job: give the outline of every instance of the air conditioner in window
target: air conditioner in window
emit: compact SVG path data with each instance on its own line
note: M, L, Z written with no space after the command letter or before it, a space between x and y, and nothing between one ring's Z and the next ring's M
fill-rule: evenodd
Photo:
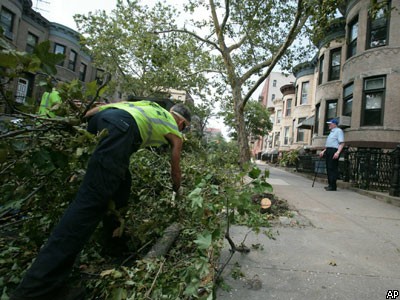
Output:
M4 36L9 39L12 40L13 40L13 33L11 31L7 30L4 32Z
M351 127L351 117L349 116L340 116L338 121L338 126L341 127Z

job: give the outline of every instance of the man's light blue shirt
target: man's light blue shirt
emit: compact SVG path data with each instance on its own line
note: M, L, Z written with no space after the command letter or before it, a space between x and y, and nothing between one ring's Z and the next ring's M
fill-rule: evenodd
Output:
M327 138L325 147L328 148L336 148L336 150L339 146L339 144L344 143L344 135L343 131L339 128L336 127L336 128L331 129L330 133Z

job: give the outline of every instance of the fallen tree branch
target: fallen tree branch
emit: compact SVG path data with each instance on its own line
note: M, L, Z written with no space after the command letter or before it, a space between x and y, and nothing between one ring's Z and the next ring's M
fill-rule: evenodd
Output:
M168 227L167 228L164 232L164 235L161 237L147 254L144 258L155 258L163 256L165 256L176 239L180 233L181 229L181 225L177 223L174 223Z

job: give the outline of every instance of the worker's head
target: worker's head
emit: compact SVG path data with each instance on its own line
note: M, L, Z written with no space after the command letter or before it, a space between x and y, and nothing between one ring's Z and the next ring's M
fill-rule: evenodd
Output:
M174 117L177 122L179 130L182 131L187 127L190 126L191 118L191 113L189 109L183 104L179 103L171 107L170 111L171 113Z

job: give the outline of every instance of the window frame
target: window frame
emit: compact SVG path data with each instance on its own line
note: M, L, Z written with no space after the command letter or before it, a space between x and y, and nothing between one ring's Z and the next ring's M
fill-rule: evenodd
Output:
M314 131L318 133L319 127L320 114L320 110L321 104L319 103L315 105L315 109L314 126Z
M325 119L323 135L328 135L330 131L329 129L329 125L326 122L331 119L337 117L338 101L337 99L331 99L333 100L328 100L326 101L325 112ZM335 104L335 109L333 114L329 114L329 105L331 104Z
M286 105L285 116L290 116L291 114L293 100L294 99L290 98L286 100Z
M305 129L299 128L297 128L297 132L296 139L297 142L304 142L305 136ZM297 123L298 125L304 121L305 119L306 121L306 117L299 117Z
M353 100L354 86L354 82L351 82L349 83L343 87L343 97L342 114L343 116L347 116L351 117L352 115L352 106ZM346 112L346 107L348 106L347 103L350 102L351 102L351 107L350 112ZM347 95L346 93L346 90L350 88L351 87L352 87L351 92L350 91Z
M290 131L290 126L285 126L283 127L284 135L284 145L289 145Z
M385 75L380 75L382 76L376 76L365 78L364 77L363 84L363 90L361 118L361 126L383 126L384 118L385 97L386 91L387 80ZM379 116L379 122L371 123L367 123L367 119L366 115L369 110L368 115L371 116L371 111L375 110L376 111L379 109L368 109L366 108L367 102L367 95L369 94L373 94L373 93L377 94L378 93L382 94L381 95L381 101L379 111L380 109ZM366 89L366 85L367 81L379 79L380 78L384 79L383 80L383 87L379 88L370 89L368 90Z
M341 54L342 48L340 47L333 49L330 52L330 60L329 65L328 80L330 81L334 80L338 80L340 79L341 63ZM339 64L337 65L333 65L334 62L333 58L335 54L338 54L339 56ZM333 74L336 74L337 72L337 75L333 76ZM337 70L336 72L334 71Z
M14 29L15 17L15 13L5 7L1 7L0 12L0 26L3 27L4 35L6 38L12 40L13 38ZM4 16L3 13L9 14L10 18L11 17L9 21L8 19L3 17ZM4 22L4 20L7 21L9 22Z
M66 46L58 43L55 43L54 46L54 51L53 49L54 54L61 54L65 56L66 50ZM64 60L66 59L62 60L60 63L56 64L59 66L64 66ZM61 52L57 51L57 49L62 49L63 51Z
M355 17L354 17L348 25L348 36L347 41L348 45L347 50L347 59L348 59L357 54L357 45L359 33L358 31L359 27L358 19L358 15ZM356 36L352 39L351 40L352 36L353 30L352 30L355 25L358 27L356 27L357 29Z
M70 50L70 51L68 59L68 66L67 68L73 71L75 71L76 64L77 60L78 54L75 50L71 49ZM74 55L73 59L71 61L71 55Z
M36 35L28 31L27 37L26 48L26 52L29 53L33 53L34 49L37 45L39 41L39 37ZM32 37L34 42L33 44L30 43L29 38L30 37Z
M96 70L96 74L95 79L99 85L101 85L103 81L104 77L103 79L105 73L106 72L102 69L97 68Z
M323 82L323 77L324 71L323 73L324 63L324 58L325 58L323 54L320 58L319 63L319 68L318 81L318 85L322 84Z
M280 132L278 131L274 133L274 147L279 147L280 145Z
M87 65L85 63L81 62L79 72L79 80L83 82L85 81L86 77L87 69ZM82 72L82 67L84 67L84 69Z
M373 18L369 12L368 16L367 36L366 38L366 49L371 49L384 46L387 46L389 43L388 39L389 39L390 14L391 10L391 1L387 1L386 6L383 6L378 10L383 9L387 11L383 12L383 13L385 17L377 19ZM372 34L373 30L372 29L374 25L373 23L374 21L378 23L380 19L385 19L384 25L377 28L379 29L373 31L377 31L383 28L385 32L385 43L374 46L371 45L372 39Z
M308 100L309 92L310 82L308 81L303 81L301 85L301 92L300 105L304 105L308 104ZM307 87L305 90L305 86ZM306 89L306 93L304 92Z
M282 119L282 110L278 109L277 112L276 121L277 123L275 124L280 124Z

